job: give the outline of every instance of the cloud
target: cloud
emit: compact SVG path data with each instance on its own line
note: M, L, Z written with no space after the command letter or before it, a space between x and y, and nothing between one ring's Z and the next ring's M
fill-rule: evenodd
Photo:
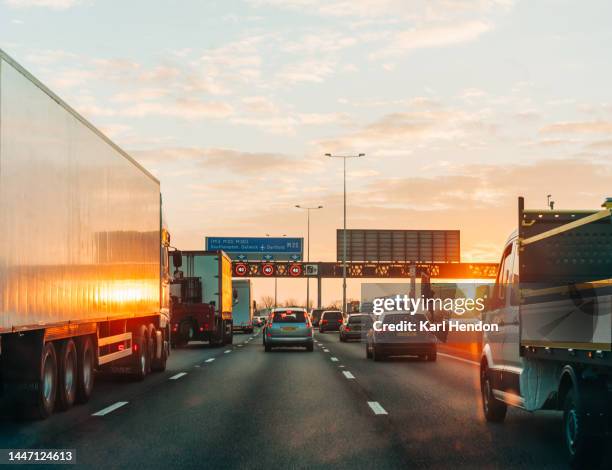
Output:
M247 111L252 113L261 114L279 114L279 107L268 98L264 96L250 96L242 99L242 103L244 104Z
M472 137L495 133L495 126L489 123L477 114L472 114L462 111L441 108L430 110L390 113L352 133L343 136L317 141L317 145L325 152L355 152L372 151L379 154L391 154L400 155L410 154L415 144L423 143L455 141L454 145L464 144Z
M271 174L280 179L282 174L278 172L286 171L293 174L305 171L310 171L318 165L307 158L295 158L285 154L272 152L248 152L224 148L169 147L159 149L134 151L130 152L140 161L155 164L167 162L177 165L177 162L190 163L209 169L229 171L233 174L258 174L263 176Z
M413 0L409 1L403 0L246 0L251 4L258 7L266 6L304 11L324 16L367 18L386 17L408 19L416 19L431 18L436 19L447 18L451 15L479 12L486 12L498 9L507 9L515 3L511 0Z
M457 44L469 42L474 40L492 29L492 24L482 21L475 20L460 23L432 26L419 27L409 30L395 33L389 42L385 47L371 54L370 57L374 59L381 59L399 56L409 51L418 49L442 47Z
M612 150L612 140L604 140L602 141L596 141L591 143L586 147L590 150L603 151L608 151Z
M170 103L160 102L139 102L120 111L122 115L130 117L143 117L151 115L166 116L189 120L204 118L223 118L229 116L233 113L233 109L229 104L221 102L204 101L190 98L180 99Z
M47 49L35 50L25 55L25 60L33 64L43 66L47 66L58 63L63 61L75 59L77 55L68 51L56 49L55 50Z
M76 5L81 2L78 0L4 0L6 5L12 8L18 8L41 7L60 10L67 9Z
M114 95L110 100L116 103L129 103L155 100L163 97L168 94L169 90L162 88L141 88L143 89L134 90L130 92L121 92Z
M359 41L357 36L353 35L346 35L339 33L326 31L322 31L316 34L308 34L302 37L297 41L290 41L281 45L281 50L293 54L297 53L320 54L336 52L356 45Z
M296 83L301 82L306 82L319 83L323 82L325 78L331 75L334 71L335 63L329 60L306 59L306 60L287 65L282 69L278 75L278 79L282 82Z
M612 133L612 122L606 121L575 121L573 122L560 122L551 124L541 128L540 131L543 134L563 134L567 133L578 134L608 134Z

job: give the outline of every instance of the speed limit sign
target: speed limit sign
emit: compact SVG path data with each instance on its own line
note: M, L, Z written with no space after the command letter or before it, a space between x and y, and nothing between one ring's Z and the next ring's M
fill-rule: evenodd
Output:
M262 267L262 274L266 276L272 276L274 273L274 269L273 265L269 264L264 264Z
M248 270L247 265L244 263L239 263L235 265L235 269L234 270L236 275L239 276L245 276Z
M290 266L289 271L290 275L295 277L303 275L302 274L302 265L298 264L294 264Z

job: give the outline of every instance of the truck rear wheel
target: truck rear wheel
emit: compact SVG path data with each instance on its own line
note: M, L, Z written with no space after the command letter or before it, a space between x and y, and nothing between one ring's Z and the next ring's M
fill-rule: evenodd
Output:
M589 401L589 396L578 397L573 389L568 392L564 403L563 426L565 446L570 466L577 469L586 468L598 468L602 459L604 448L604 443L603 436L595 432L588 417L589 412L585 408Z
M166 370L166 366L168 357L168 344L164 329L160 330L161 334L161 352L159 360L155 355L152 361L152 370L156 372L161 372ZM155 344L156 342L156 336L155 338Z
M507 411L507 405L501 401L497 400L493 394L491 384L490 375L486 366L482 364L481 369L481 392L483 412L487 421L492 422L502 422L505 418Z
M48 342L43 345L40 362L39 380L31 409L31 417L37 419L44 419L48 417L53 413L57 394L57 357L55 348L52 342Z
M77 358L77 352L75 344L72 339L65 340L60 348L58 364L58 381L57 404L59 410L68 410L74 403L76 398L78 369Z
M223 344L229 345L233 344L233 327L232 322L223 322L224 327L223 330L224 331Z
M78 375L76 395L76 401L80 403L84 403L88 401L92 393L94 385L94 376L95 356L93 340L91 336L83 336L77 344L78 367L77 371Z
M141 381L146 377L149 367L147 363L149 358L147 352L147 340L144 325L141 325L137 330L133 336L132 355L132 374L136 380Z

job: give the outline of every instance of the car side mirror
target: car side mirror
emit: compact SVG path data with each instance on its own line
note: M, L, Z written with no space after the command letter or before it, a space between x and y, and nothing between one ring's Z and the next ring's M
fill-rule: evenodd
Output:
M172 252L172 254L173 264L175 268L180 268L182 265L182 253L178 250L176 250Z

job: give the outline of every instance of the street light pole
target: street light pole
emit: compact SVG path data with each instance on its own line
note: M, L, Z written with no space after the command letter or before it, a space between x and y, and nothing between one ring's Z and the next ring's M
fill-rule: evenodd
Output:
M360 153L356 155L334 155L327 153L324 155L331 158L343 158L343 214L344 216L343 231L343 298L342 303L343 309L343 314L347 313L346 293L347 255L347 233L346 235L347 226L346 221L347 221L346 188L346 158L353 158L364 157L365 153Z
M278 304L277 303L277 279L278 279L275 275L274 280L275 281L274 288L274 308L277 308ZM266 233L266 237L270 237L270 234ZM286 237L286 233L281 236Z
M306 210L307 212L307 262L311 261L310 260L310 210L316 210L324 208L322 205L310 207L299 205L295 205L296 208ZM309 278L310 277L306 276L307 281L306 300L306 310L310 309L309 308Z

